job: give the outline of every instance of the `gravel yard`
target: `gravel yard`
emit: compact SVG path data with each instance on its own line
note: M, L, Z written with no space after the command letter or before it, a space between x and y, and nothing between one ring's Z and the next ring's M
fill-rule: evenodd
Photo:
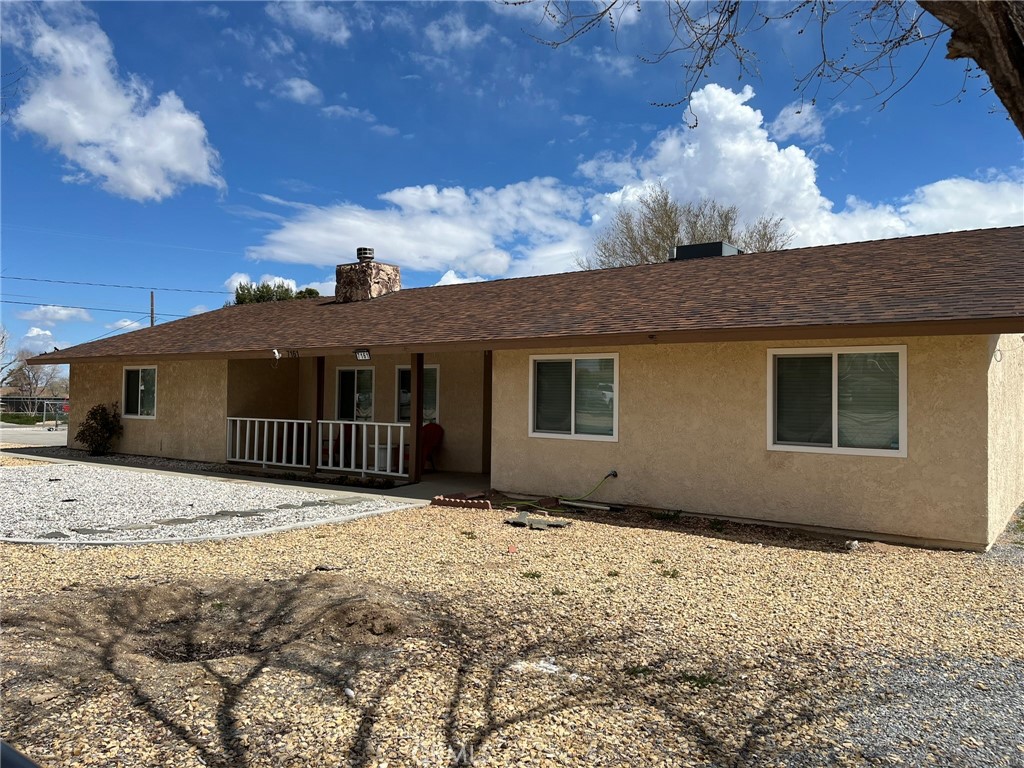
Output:
M0 545L3 562L3 737L47 766L310 766L542 766L780 766L861 765L1024 766L1024 573L1018 561L984 555L868 545L857 550L776 530L728 525L649 528L590 522L581 514L569 528L539 532L505 526L502 513L434 507L262 537L202 543L108 548Z
M334 492L320 492L215 478L139 471L108 466L30 462L5 456L6 465L0 475L0 538L12 540L47 540L78 542L183 539L245 534L272 528L354 518L396 507L387 499Z

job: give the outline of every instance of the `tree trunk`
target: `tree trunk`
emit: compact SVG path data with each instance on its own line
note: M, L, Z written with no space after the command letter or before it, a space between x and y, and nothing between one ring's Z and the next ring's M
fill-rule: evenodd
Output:
M971 58L986 73L995 93L1005 107L1020 134L1024 137L1024 4L1017 0L1001 1L919 0L920 6L950 28L952 32L947 48L947 59Z

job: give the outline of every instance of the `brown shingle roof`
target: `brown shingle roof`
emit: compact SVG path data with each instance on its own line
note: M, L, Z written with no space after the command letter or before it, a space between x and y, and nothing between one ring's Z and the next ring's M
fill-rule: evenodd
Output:
M356 348L420 351L445 347L486 348L641 342L653 335L659 340L820 337L828 331L840 336L917 324L922 333L953 332L956 323L975 332L1024 331L1024 226L922 236L486 282L406 290L370 301L339 305L326 298L228 307L170 323L72 347L41 358L37 362L65 362L101 358L173 356L237 357L268 354L272 348L319 354Z

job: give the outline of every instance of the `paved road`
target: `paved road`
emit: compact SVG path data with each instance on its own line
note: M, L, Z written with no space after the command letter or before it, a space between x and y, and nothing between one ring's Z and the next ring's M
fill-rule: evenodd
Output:
M62 427L56 431L48 431L45 427L4 424L0 424L0 444L7 443L35 446L66 446L68 438L67 428Z

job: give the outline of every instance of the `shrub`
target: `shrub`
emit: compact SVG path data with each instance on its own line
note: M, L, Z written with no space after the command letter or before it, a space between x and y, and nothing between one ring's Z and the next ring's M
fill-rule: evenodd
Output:
M114 441L122 436L123 430L118 403L94 405L88 412L75 435L75 440L88 448L90 455L103 455L109 451Z

